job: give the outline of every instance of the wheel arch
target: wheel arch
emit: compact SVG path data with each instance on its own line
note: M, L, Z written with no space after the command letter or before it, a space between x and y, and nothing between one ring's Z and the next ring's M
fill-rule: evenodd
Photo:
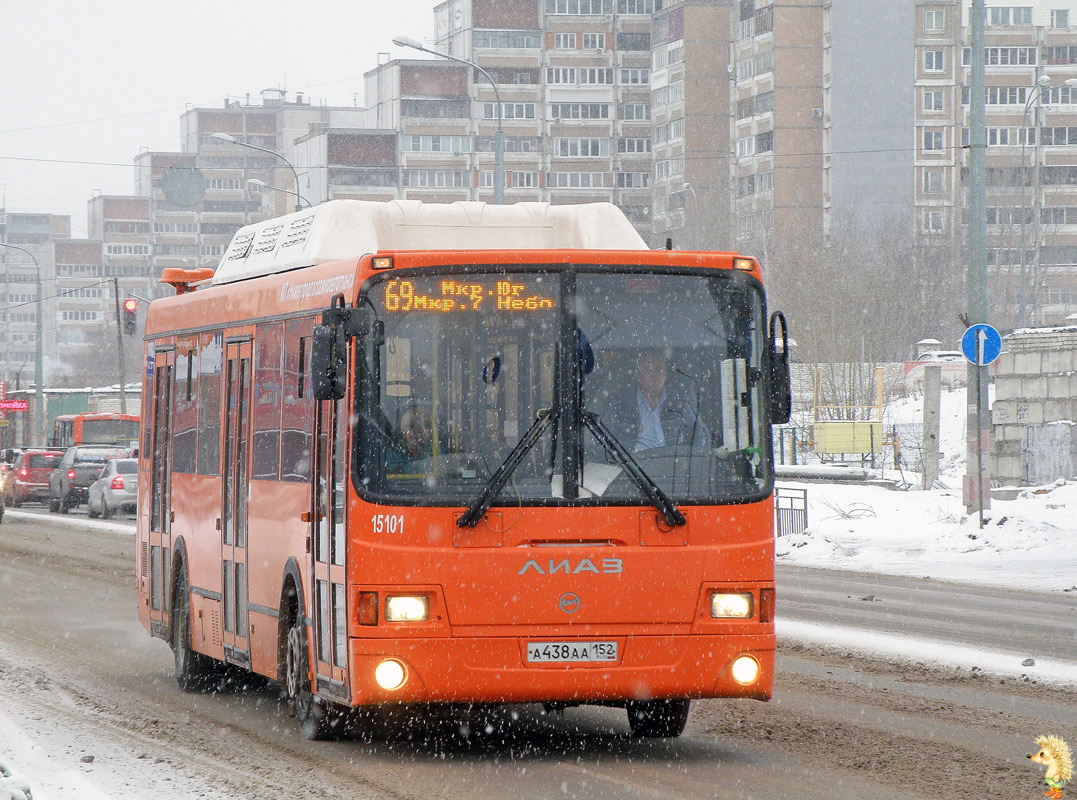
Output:
M298 562L293 555L286 562L282 576L278 622L277 667L278 675L283 675L288 632L297 614L306 622L306 608L302 575Z

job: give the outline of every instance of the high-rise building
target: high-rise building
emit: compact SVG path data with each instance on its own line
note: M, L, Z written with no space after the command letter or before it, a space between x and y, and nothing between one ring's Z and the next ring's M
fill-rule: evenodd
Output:
M651 28L652 0L449 0L435 7L436 37L430 48L480 65L489 77L467 65L444 60L401 59L384 62L366 74L366 131L348 132L314 131L299 145L304 168L326 153L328 173L333 179L320 186L316 201L345 196L388 196L387 175L394 166L399 172L397 196L434 202L494 199L495 151L499 119L504 139L505 202L537 200L559 203L614 202L647 238L651 231ZM396 131L396 151L391 157L376 132Z
M1006 329L1024 322L1029 325L1056 324L1077 309L1077 4L1071 0L1025 0L1021 6L988 6L985 43L986 76L987 204L989 292L992 321ZM918 0L916 10L916 154L915 211L919 241L928 245L965 243L971 68L970 0Z

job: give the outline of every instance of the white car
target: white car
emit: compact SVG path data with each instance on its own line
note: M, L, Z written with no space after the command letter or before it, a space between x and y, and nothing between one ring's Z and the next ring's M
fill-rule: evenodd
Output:
M118 509L135 512L137 508L137 470L138 460L134 458L117 458L109 461L103 469L99 478L91 484L88 491L87 510L88 516L92 518L100 517L108 519Z
M919 362L944 363L961 363L966 361L965 357L962 352L954 351L930 351L922 354L915 360Z

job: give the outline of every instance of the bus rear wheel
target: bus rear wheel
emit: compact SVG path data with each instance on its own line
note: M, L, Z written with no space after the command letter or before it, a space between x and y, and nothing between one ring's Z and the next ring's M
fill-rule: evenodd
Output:
M323 740L331 738L342 728L342 715L312 692L307 648L306 629L301 613L297 610L292 616L292 622L288 630L285 654L285 691L292 710L299 724L301 735L307 740Z
M174 657L175 674L178 686L183 692L198 692L207 691L213 685L216 674L214 661L205 655L194 651L191 646L190 609L190 596L185 564L180 569L175 585L172 612L172 646Z
M673 699L669 700L633 701L626 705L631 734L636 737L651 738L671 738L680 736L685 727L690 709L690 701L686 699Z

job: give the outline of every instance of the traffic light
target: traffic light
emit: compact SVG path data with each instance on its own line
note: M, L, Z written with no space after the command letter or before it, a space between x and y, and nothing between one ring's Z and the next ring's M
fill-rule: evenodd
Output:
M123 327L123 332L128 335L135 334L137 329L137 310L138 304L136 299L132 298L125 299L122 305Z

